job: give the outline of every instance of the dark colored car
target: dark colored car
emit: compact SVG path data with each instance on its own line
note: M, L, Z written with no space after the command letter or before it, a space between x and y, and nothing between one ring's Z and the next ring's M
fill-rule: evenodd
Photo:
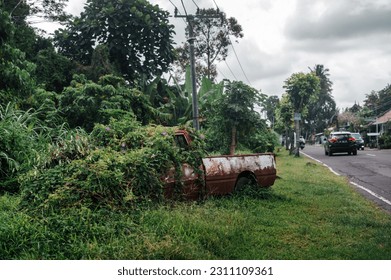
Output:
M352 135L356 140L357 149L359 150L361 150L359 149L364 150L364 141L360 134L361 133L351 133Z
M354 138L350 132L332 132L329 137L324 146L325 151L325 155L327 155L331 156L335 153L348 153L349 155L354 154L352 155L357 155L357 147L355 138Z

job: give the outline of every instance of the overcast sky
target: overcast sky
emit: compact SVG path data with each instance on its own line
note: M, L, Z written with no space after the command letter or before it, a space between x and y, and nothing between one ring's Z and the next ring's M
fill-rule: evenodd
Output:
M218 79L240 80L269 95L281 95L284 91L283 87L284 81L296 72L309 72L308 67L312 68L318 63L329 69L330 79L333 83L333 95L339 108L351 107L356 102L362 104L366 94L374 90L379 91L391 82L391 0L227 0L183 0L187 13L194 13L197 5L201 8L215 8L216 4L229 17L235 17L242 26L244 35L234 46L238 59L231 48L227 63L218 64L219 75ZM180 0L149 0L151 4L156 4L173 14L176 5L181 14L185 14ZM172 17L171 22L175 25L176 39L178 43L183 42L185 23L182 19ZM85 0L69 0L68 11L78 15L83 9ZM241 64L245 74L241 69Z

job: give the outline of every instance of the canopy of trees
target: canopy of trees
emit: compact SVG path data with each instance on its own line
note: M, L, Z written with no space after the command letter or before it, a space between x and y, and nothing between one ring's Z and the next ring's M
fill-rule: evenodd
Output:
M56 32L55 40L61 54L79 62L83 65L90 65L94 51L96 45L107 45L110 61L115 68L129 83L133 83L137 79L143 78L150 79L165 72L173 61L174 57L172 36L174 32L173 27L168 21L168 12L161 10L158 6L154 6L145 0L128 0L120 1L88 0L84 11L80 16L68 22L67 27Z
M186 30L187 36L189 33L189 29L192 28L195 39L195 50L196 70L200 77L206 76L209 80L214 80L217 76L216 62L224 61L228 54L228 48L232 43L230 36L237 38L242 38L243 36L242 27L234 17L227 18L226 14L214 9L199 9L195 17L188 19L189 23ZM179 67L179 74L184 74L189 61L189 43L186 42L181 46L176 49L178 59L175 64Z

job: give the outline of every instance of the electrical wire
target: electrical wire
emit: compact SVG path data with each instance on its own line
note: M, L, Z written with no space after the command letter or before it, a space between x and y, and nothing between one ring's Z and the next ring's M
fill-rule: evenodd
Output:
M185 13L186 17L187 19L188 17L188 16L186 8L183 2L183 0L181 0L181 3Z
M227 67L232 75L235 79L236 80L238 80L230 67L225 59L224 60L224 61Z
M228 37L231 44L231 46L234 52L236 58L241 69L244 76L249 84L252 86L251 83L248 78L244 70L237 54L233 44L229 36L228 34Z
M219 8L215 0L213 0L214 3L217 9L219 9Z
M181 15L182 15L179 11L179 10L175 4L170 0L169 1L174 7L180 16ZM186 25L186 23L187 23L185 19L183 17L182 19Z
M243 74L247 82L252 86L252 85L245 72L241 62L239 58L232 42L228 34L228 38L233 51L236 58ZM214 3L217 9L220 10L218 5L215 0L213 0Z
M224 79L228 80L228 79L220 69L216 67L217 71L222 75Z
M199 7L195 1L193 0L192 1L197 8L199 9Z

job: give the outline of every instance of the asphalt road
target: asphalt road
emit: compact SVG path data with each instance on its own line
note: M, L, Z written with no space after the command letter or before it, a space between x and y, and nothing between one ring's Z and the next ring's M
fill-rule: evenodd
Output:
M306 145L305 149L300 152L324 164L330 168L330 170L338 175L346 176L354 187L367 198L372 200L381 207L391 213L391 150L383 150L371 149L359 150L356 156L346 154L348 153L335 154L331 157L325 155L323 146L317 145Z

